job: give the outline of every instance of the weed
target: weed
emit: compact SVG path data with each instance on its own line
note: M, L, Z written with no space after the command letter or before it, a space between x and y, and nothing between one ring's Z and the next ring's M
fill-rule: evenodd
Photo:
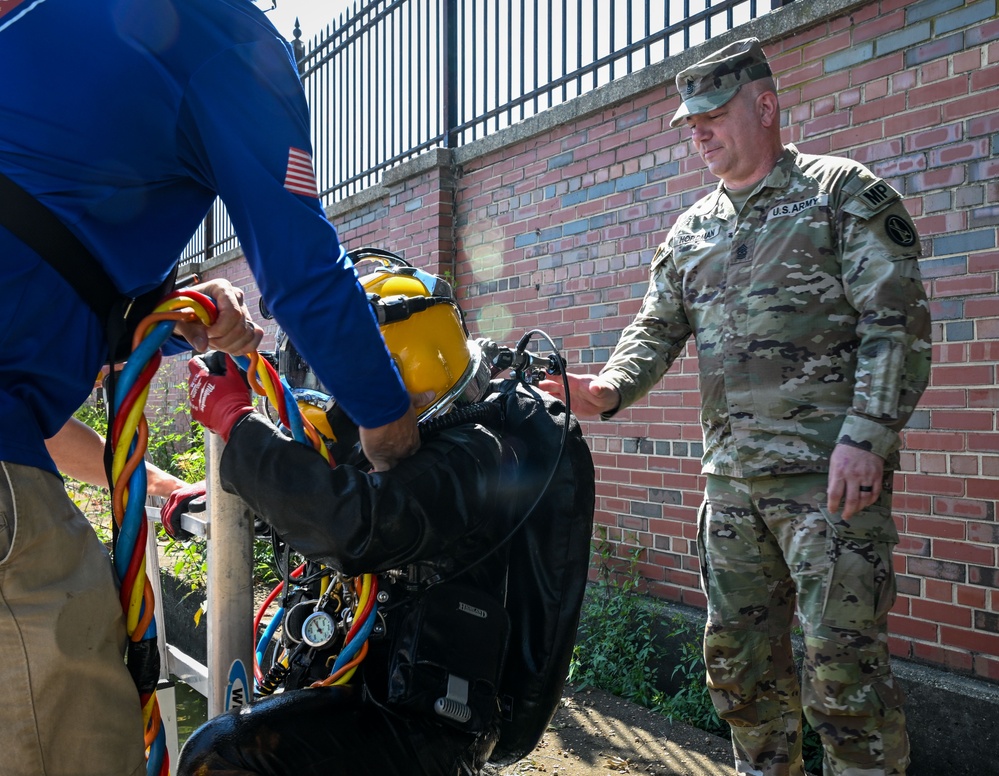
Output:
M588 591L581 613L580 634L571 659L568 680L580 688L595 687L646 706L652 706L659 693L655 686L656 668L663 654L653 636L653 626L657 613L639 593L640 577L637 566L645 548L638 547L630 551L626 567L623 571L615 569L612 559L614 547L604 536L594 545L600 560L597 581Z
M700 633L697 627L678 614L673 620L674 631L670 634L670 638L680 638L680 654L672 673L672 678L679 681L679 688L673 696L662 696L655 709L673 721L678 721L723 737L729 737L729 727L718 715L712 703L705 679L705 669L700 641Z
M160 525L159 539L165 542L163 549L165 556L171 560L171 575L183 582L193 591L205 591L207 583L207 545L203 539L195 538L184 540L178 540L167 536Z

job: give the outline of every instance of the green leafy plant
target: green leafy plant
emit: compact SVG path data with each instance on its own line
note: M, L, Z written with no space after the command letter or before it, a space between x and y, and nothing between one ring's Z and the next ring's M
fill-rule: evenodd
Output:
M639 586L641 581L638 565L645 548L639 547L631 549L623 567L615 563L614 548L604 533L594 546L600 560L597 582L588 590L581 613L580 634L571 659L568 679L580 689L592 686L650 707L660 694L655 685L655 672L662 655L653 633L653 625L658 613L640 594Z
M160 539L165 542L163 546L164 555L171 560L171 575L185 583L192 592L205 590L207 583L207 543L199 538L180 540L169 537L160 525Z
M188 482L196 482L205 478L206 471L203 427L191 421L189 406L186 400L187 392L186 382L172 387L163 387L161 396L154 406L147 406L146 416L149 428L148 455L153 464L173 475ZM173 398L175 393L186 398L178 402Z
M678 721L726 738L729 736L729 727L718 715L712 703L705 679L705 667L700 642L700 634L695 625L676 615L673 620L674 631L670 634L671 638L680 638L680 655L672 673L672 678L679 681L679 688L673 696L663 695L654 709L668 716L671 721Z

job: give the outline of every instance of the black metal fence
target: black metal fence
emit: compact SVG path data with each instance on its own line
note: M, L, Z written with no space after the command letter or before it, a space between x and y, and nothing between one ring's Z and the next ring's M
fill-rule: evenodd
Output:
M455 147L483 137L730 30L791 0L385 0L356 0L354 7L306 47L296 29L294 44L311 113L316 177L324 206L377 183L385 170L434 147ZM217 203L183 255L182 262L200 261L236 246L236 237L222 207Z

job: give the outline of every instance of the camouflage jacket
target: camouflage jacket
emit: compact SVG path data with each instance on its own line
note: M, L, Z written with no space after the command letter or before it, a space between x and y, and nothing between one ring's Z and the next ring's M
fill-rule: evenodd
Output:
M698 354L705 472L736 477L827 471L832 448L840 442L870 450L893 464L901 431L928 382L931 350L929 309L917 264L921 251L917 232L896 190L856 162L835 157L806 155L789 145L770 174L754 188L739 217L722 185L682 214L652 259L650 285L638 315L624 331L601 375L619 389L622 410L653 389L693 333Z

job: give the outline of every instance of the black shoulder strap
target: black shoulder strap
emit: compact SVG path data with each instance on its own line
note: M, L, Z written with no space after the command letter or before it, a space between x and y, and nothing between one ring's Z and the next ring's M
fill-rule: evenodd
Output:
M133 299L121 293L103 267L83 244L49 209L7 176L0 172L0 223L57 271L95 313L105 328L109 349L109 362L122 361L130 351L131 328L141 319L136 315L128 316L133 306L143 318L175 284L177 266L160 287ZM134 323L130 327L125 319L130 318Z
M0 223L57 271L94 312L103 325L108 346L108 364L126 360L130 353L131 331L175 285L177 265L161 286L134 299L121 294L103 267L83 244L49 209L7 176L0 172ZM115 396L115 369L111 366L108 382L108 441L113 423ZM113 490L111 474L111 451L109 441L105 446L105 466L108 476L109 488ZM117 535L117 525L113 523L113 534Z
M8 177L0 173L0 223L58 271L103 322L107 322L115 305L123 298L104 269L73 233L45 206Z

